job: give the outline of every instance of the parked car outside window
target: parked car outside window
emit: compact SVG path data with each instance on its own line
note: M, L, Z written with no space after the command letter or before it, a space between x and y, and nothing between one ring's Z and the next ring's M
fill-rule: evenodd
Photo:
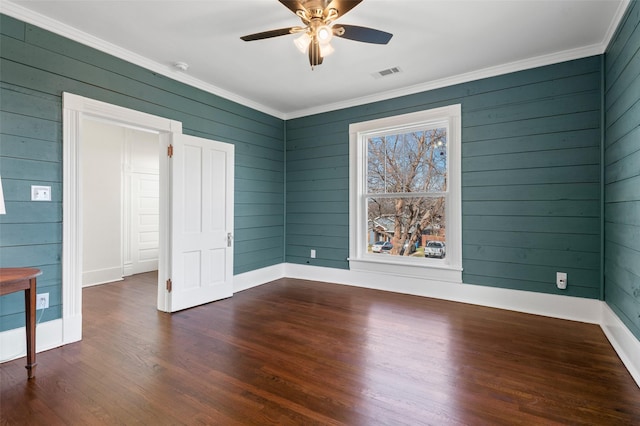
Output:
M391 242L379 241L372 245L372 252L375 253L387 253L393 248L393 244Z
M409 240L407 240L400 251L400 255L404 255L407 250L409 254L414 254L412 253L416 252L417 247L417 243L415 243L411 244Z
M434 241L429 241L425 247L424 254L425 252L425 257L433 257L444 258L446 250L444 242Z

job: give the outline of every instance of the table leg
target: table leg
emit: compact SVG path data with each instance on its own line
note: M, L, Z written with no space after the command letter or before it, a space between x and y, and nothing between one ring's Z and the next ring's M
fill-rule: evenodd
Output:
M36 287L36 278L32 278L30 281L30 288L25 290L26 325L27 341L27 363L26 368L28 372L28 378L30 379L35 376L36 362Z

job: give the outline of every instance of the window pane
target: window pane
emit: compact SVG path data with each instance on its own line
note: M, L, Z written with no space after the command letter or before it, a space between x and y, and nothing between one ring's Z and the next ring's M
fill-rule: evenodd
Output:
M367 198L367 212L368 222L367 243L369 252L401 256L425 257L431 253L431 257L444 258L446 254L445 242L446 238L445 207L445 197L411 197L377 198ZM431 242L438 244L429 244Z
M367 143L367 193L381 193L445 192L447 188L447 131L446 127L368 138Z

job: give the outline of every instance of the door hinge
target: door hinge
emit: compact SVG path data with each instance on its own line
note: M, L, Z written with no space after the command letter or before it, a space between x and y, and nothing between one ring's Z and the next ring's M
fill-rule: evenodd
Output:
M169 158L172 158L173 156L173 147L170 143L170 145L168 145L167 154Z
M167 279L166 284L166 290L169 292L173 291L172 290L172 281L171 279Z

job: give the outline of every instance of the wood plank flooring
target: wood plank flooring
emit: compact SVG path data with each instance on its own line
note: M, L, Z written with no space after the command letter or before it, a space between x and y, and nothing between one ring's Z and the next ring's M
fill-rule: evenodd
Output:
M26 381L25 358L0 364L0 407L2 424L57 425L175 424L264 425L512 425L565 424L640 425L640 391L598 326L463 304L318 282L284 279L238 293L232 298L169 315L156 311L155 274L141 274L122 282L84 289L84 341L39 354L36 380Z

